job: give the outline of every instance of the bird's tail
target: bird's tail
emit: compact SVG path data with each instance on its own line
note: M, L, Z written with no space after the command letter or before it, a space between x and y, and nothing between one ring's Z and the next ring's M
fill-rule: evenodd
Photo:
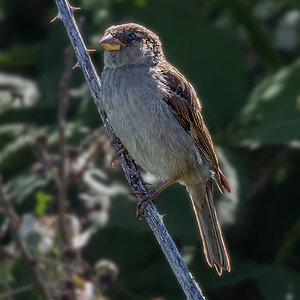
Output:
M188 186L187 188L190 195L193 207L195 213L201 236L205 255L207 262L210 267L215 267L218 274L221 276L223 269L230 272L230 265L228 253L225 244L216 212L213 202L212 193L212 180L210 180L205 183L200 183L196 185Z

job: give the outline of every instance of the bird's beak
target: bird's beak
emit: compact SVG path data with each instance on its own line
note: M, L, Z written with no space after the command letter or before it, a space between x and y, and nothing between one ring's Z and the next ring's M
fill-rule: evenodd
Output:
M114 37L110 34L106 34L99 42L99 43L105 50L112 51L120 50L121 46L127 46L118 39Z

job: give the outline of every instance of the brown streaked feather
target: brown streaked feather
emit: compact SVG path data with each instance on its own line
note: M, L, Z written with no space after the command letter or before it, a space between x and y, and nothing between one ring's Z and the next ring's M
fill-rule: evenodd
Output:
M231 191L230 187L225 177L219 167L218 161L210 134L203 120L201 113L201 105L195 91L192 86L186 79L177 69L167 62L164 62L159 65L162 75L166 82L170 91L169 95L166 97L165 102L173 108L176 119L192 137L194 139L197 146L206 159L211 162L214 173L214 179L220 191L224 194L224 188L229 192Z

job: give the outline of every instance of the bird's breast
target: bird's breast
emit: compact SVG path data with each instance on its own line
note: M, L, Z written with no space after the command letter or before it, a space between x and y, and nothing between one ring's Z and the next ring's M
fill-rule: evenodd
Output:
M183 169L197 163L194 152L195 145L192 139L178 122L171 111L169 107L163 99L167 92L163 83L154 76L152 70L140 68L130 68L128 69L119 69L115 70L105 69L102 75L102 84L101 99L109 120L116 133L130 154L142 168L164 179L176 176L178 172L185 172Z

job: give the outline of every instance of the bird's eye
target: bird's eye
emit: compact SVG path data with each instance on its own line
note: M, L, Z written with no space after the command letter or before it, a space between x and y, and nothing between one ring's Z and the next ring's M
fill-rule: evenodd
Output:
M137 37L135 33L131 33L132 34L129 34L127 39L129 40L127 41L132 41L136 39Z

